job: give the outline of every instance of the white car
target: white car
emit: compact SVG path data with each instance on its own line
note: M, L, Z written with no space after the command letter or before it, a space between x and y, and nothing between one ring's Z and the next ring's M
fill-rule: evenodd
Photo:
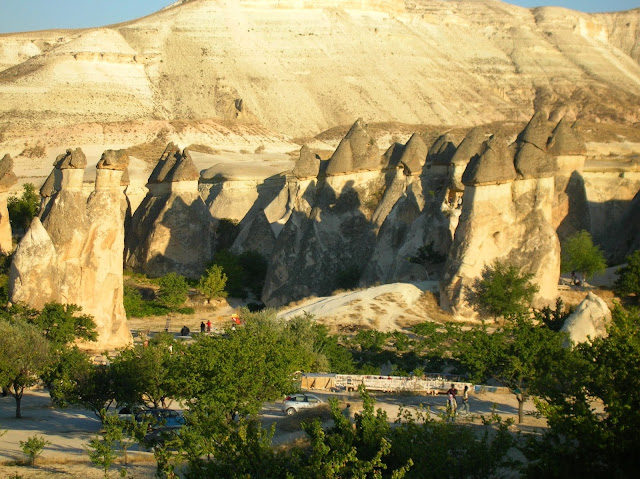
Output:
M324 401L312 394L298 393L286 397L283 406L282 410L289 416L294 414L300 410L311 408L324 404Z

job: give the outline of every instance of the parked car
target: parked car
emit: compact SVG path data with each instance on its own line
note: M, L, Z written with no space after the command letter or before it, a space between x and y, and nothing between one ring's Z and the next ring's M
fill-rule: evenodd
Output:
M301 410L316 407L324 404L324 401L312 394L300 393L288 396L285 398L282 410L288 415L292 415Z
M137 422L141 422L145 420L150 420L150 429L158 429L162 427L182 427L185 423L185 419L179 411L170 409L159 408L155 409L146 409L138 412L135 417Z

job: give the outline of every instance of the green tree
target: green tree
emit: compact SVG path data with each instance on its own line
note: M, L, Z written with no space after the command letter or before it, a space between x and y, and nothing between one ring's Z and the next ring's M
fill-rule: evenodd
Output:
M480 383L492 378L509 388L515 395L518 401L518 421L522 423L524 402L536 391L541 377L543 377L551 364L563 361L568 351L563 346L567 335L554 332L545 326L535 324L530 318L516 317L513 321L489 334L485 325L470 330L461 334L460 340L456 347L456 356L471 375L471 380Z
M8 387L10 393L16 400L16 418L21 418L21 402L25 389L37 383L40 376L47 367L50 359L50 347L48 342L37 328L20 320L16 320L11 323L0 320L0 385Z
M577 345L563 360L549 363L540 392L542 399L538 404L539 411L546 416L550 429L541 440L532 439L526 451L529 459L528 476L533 477L634 477L640 464L637 449L640 438L640 324L640 312L636 310L627 311L618 306L612 313L612 323L608 330L608 336Z
M234 331L227 331L226 335L200 336L177 359L176 369L180 380L181 398L218 407L230 418L233 412L243 415L257 413L264 402L278 399L293 389L293 373L301 369L309 355L302 353L288 334L284 320L276 319L274 311L264 311L257 313L244 312L242 316L245 321L245 325Z
M88 341L95 341L97 338L96 325L92 315L77 314L82 311L82 307L74 304L63 304L52 302L45 305L40 313L30 321L37 327L42 330L44 335L50 342L53 348L57 350L77 339Z
M137 288L125 282L124 284L123 297L123 304L126 312L127 318L135 318L144 317L145 315L144 301L140 292Z
M20 441L20 445L23 452L29 459L29 465L33 466L37 457L41 455L46 445L50 445L51 443L43 438L36 435L30 437L25 441Z
M31 183L27 183L23 185L23 192L20 198L14 196L8 197L7 204L11 226L15 229L21 229L26 231L29 227L32 219L36 216L39 210L40 198L35 190L35 186Z
M412 460L414 464L405 477L419 479L430 477L453 477L476 478L502 477L505 471L514 474L520 464L511 459L512 448L518 445L516 438L508 429L512 421L504 421L481 418L485 426L480 431L477 425L461 424L452 424L432 417L430 409L417 409L414 413L401 407L396 422L397 426L391 429L389 438L392 445L391 451L386 463L389 468L397 468Z
M606 268L606 261L600 248L594 244L591 236L587 231L583 230L568 238L562 247L561 260L561 268L563 273L573 272L574 271L582 273L587 280L592 278L595 274L603 272Z
M51 362L50 367L45 370L41 377L47 386L52 400L53 404L60 407L66 407L72 404L79 404L78 394L81 394L81 388L85 378L89 375L92 368L91 361L86 352L80 350L75 346L72 347L65 347L58 351L53 353L53 358Z
M121 351L120 355L111 361L111 374L113 379L115 398L119 405L133 406L145 403L154 408L165 407L168 398L177 396L179 392L179 380L174 365L176 356L182 354L182 346L170 337L163 335L157 335L145 346L139 344Z
M204 295L207 299L209 301L214 298L226 298L228 293L224 290L227 282L227 277L224 273L222 267L214 264L208 269L206 271L201 278L197 286L197 290Z
M481 277L476 280L469 292L468 299L480 312L490 315L496 318L513 319L527 312L534 295L538 290L537 285L530 283L534 275L521 272L519 268L497 259L492 266L485 266Z
M186 301L189 289L189 285L185 277L173 272L171 272L159 279L160 288L158 292L158 300L163 304L167 306L180 306Z
M86 366L78 369L72 383L73 388L67 391L68 395L64 398L66 403L77 405L86 409L93 411L97 418L101 418L101 410L108 410L111 405L115 400L115 388L112 371L109 365L103 364L94 364L90 363Z
M114 446L114 450L121 450L125 468L128 464L128 452L129 448L136 444L144 444L145 438L150 424L148 420L137 421L133 418L123 419L114 414L108 415L105 409L100 412L102 423L102 437L103 441Z
M220 266L227 277L226 289L230 296L238 298L245 298L247 295L247 286L245 278L245 272L240 264L239 257L227 250L219 250L215 255L212 264Z
M618 277L614 284L614 289L616 293L622 296L629 295L635 295L636 300L640 301L640 250L637 250L626 258L626 265L618 269L616 273Z
M92 463L102 469L104 473L104 479L109 479L109 470L117 458L116 445L115 441L108 437L101 438L97 437L90 440L86 450Z

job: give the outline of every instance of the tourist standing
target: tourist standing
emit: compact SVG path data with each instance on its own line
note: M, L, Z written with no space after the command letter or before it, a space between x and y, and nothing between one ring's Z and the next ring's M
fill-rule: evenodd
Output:
M465 385L464 388L462 395L462 405L465 412L465 416L470 414L469 401L469 392L468 394L469 389L468 385Z

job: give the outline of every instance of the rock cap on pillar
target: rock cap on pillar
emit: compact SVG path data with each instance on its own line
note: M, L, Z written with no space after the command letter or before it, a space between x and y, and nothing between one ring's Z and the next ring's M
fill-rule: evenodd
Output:
M7 192L11 187L17 183L17 177L13 171L13 159L9 154L5 154L3 158L0 161L0 192Z
M516 180L517 174L514 166L513 151L508 146L506 137L498 135L494 135L485 143L481 155L472 158L464 172L462 177L462 181L465 186L477 186L510 182Z

